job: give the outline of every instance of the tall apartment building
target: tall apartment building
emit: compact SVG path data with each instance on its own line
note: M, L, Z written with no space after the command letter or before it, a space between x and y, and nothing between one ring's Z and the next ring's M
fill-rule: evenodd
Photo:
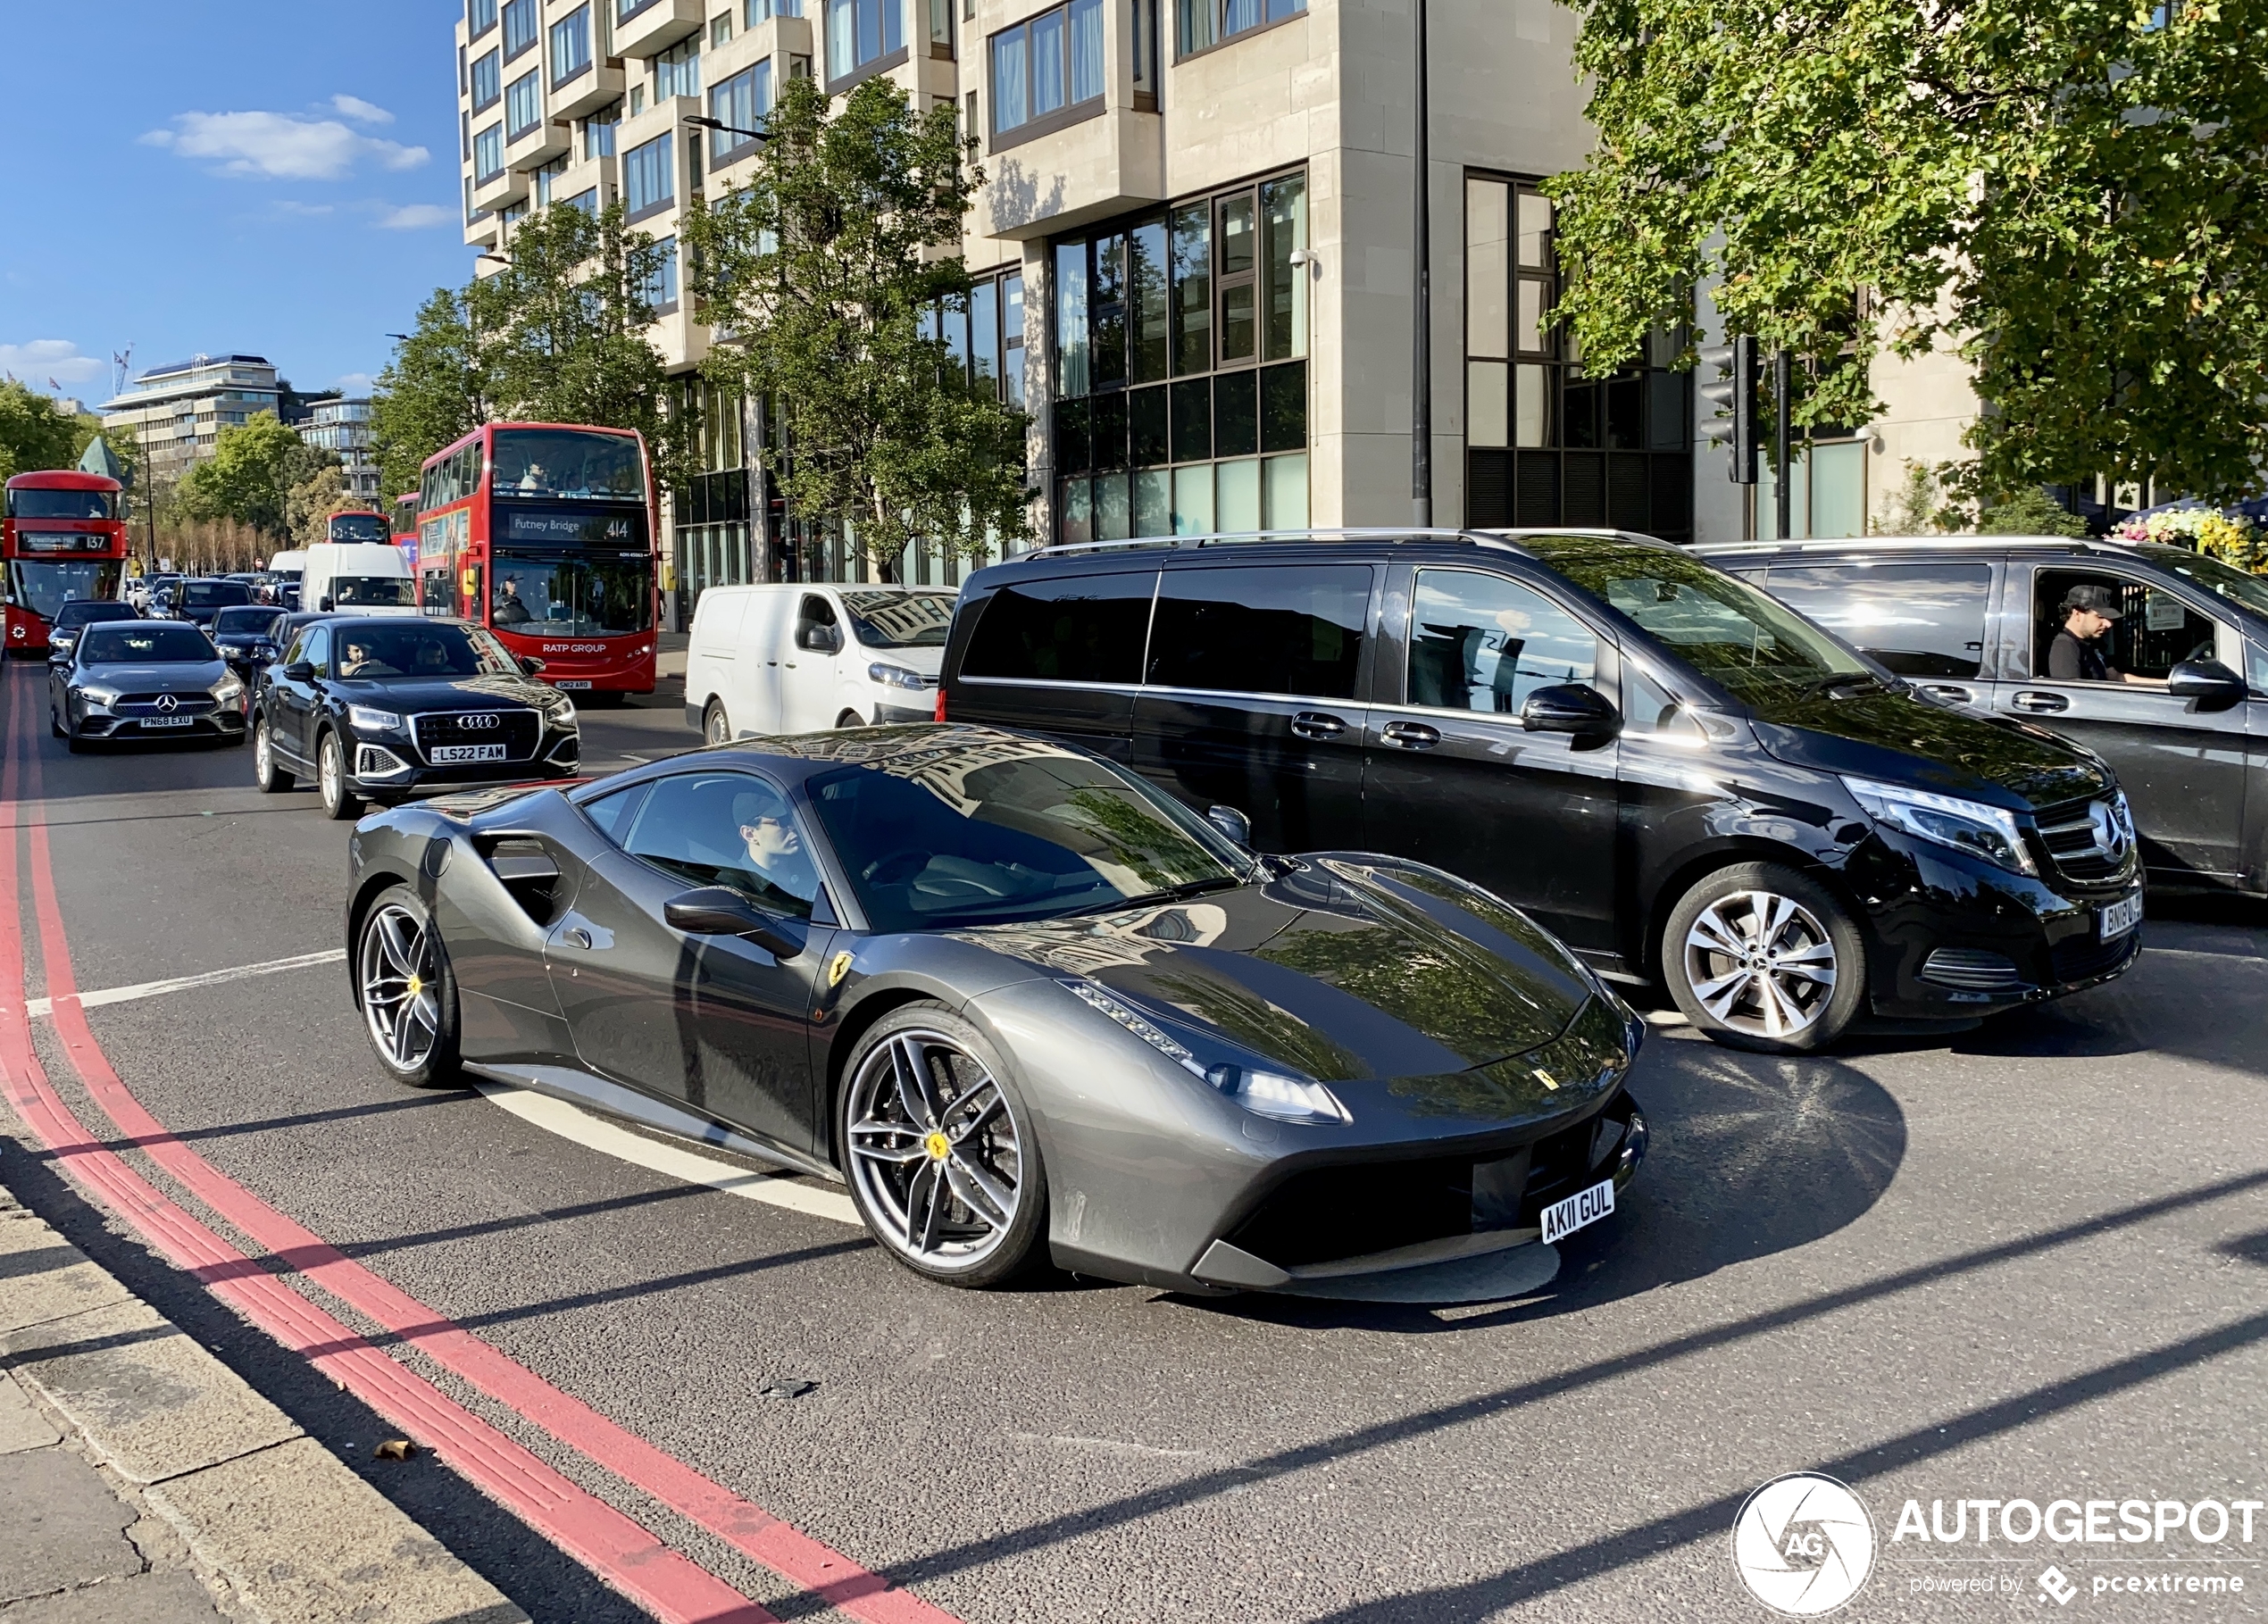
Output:
M631 221L673 248L686 201L733 186L760 148L747 137L692 127L694 115L757 129L787 78L817 73L833 94L886 75L921 105L951 104L979 138L986 178L962 247L977 287L964 308L939 312L939 330L976 378L1033 412L1032 475L1040 533L1056 540L1276 526L1405 523L1411 510L1415 62L1413 11L1405 0L471 0L457 29L467 243L498 251L529 208L626 204ZM1537 183L1580 162L1591 138L1569 60L1576 19L1549 0L1432 0L1430 87L1434 487L1438 521L1479 525L1611 523L1679 539L1749 534L1751 504L1716 454L1698 456L1690 375L1669 370L1682 335L1659 334L1639 365L1590 379L1545 319L1557 294L1550 205ZM780 578L809 568L744 465L748 423L712 400L705 477L673 512L674 565L684 598L712 581ZM1854 434L1803 469L1797 529L1864 528L1868 460L1889 447ZM705 351L673 255L662 280L655 337L673 371L692 372Z
M372 402L369 397L325 396L310 397L303 404L307 415L291 425L305 445L339 456L350 494L376 503L379 494L380 474L371 448Z
M187 362L153 368L137 376L125 390L101 407L104 431L129 445L146 446L150 467L160 479L176 479L193 463L211 454L221 428L240 426L262 411L282 414L290 387L265 358L250 354L198 355Z

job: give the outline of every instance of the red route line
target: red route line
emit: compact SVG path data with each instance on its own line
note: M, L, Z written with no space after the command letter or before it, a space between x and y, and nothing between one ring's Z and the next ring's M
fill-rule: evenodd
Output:
M32 878L54 1023L90 1095L117 1128L205 1203L289 1267L554 1437L819 1598L870 1624L960 1624L956 1619L778 1519L605 1416L367 1269L226 1176L167 1130L122 1084L93 1036L78 1001L68 945L54 885L46 828L37 822L29 827ZM38 759L29 756L30 800L38 801L42 786Z
M423 1439L473 1483L614 1587L671 1624L778 1624L772 1614L666 1545L631 1519L577 1485L306 1299L160 1192L146 1178L93 1137L53 1087L32 1045L24 996L29 993L21 936L17 844L12 818L0 844L0 1085L13 1107L71 1174L180 1269L393 1423ZM18 742L28 736L24 684L11 682L4 763L0 762L0 811L13 815L20 804ZM45 914L54 904L43 836L34 853L34 887L42 909L43 941L52 985L68 989L71 973L58 940L46 940ZM38 795L37 756L32 757L33 799Z

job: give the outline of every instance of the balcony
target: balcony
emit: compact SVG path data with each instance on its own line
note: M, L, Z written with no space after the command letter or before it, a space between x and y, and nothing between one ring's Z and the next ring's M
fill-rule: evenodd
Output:
M627 59L649 59L688 37L700 32L705 25L705 0L595 0L596 4L613 6L613 54Z
M627 77L623 70L598 61L563 84L553 86L547 93L552 116L563 119L581 119L621 98L625 93Z
M992 136L983 159L989 178L975 211L978 233L1005 240L1033 240L1160 202L1168 198L1160 114L1113 105L1098 113L1029 137L1015 129Z
M526 200L529 193L530 177L527 171L514 169L507 165L501 172L484 180L476 179L471 196L474 209L493 212Z
M571 147L571 129L566 119L554 117L543 120L532 129L508 143L505 149L506 168L519 170L534 170L568 154Z

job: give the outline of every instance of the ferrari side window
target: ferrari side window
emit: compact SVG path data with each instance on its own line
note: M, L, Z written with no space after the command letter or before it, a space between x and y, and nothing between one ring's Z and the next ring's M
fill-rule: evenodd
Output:
M612 841L621 844L635 819L635 815L652 786L642 782L627 789L613 792L581 804L580 811Z
M808 918L820 885L807 842L785 796L769 782L744 773L708 771L680 774L655 781L641 804L628 812L628 833L618 841L629 854L694 886L725 886L739 891L767 910L797 918Z

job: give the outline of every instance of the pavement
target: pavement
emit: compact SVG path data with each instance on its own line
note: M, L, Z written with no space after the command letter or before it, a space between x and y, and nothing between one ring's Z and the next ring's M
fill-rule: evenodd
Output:
M1566 1242L1558 1279L1513 1301L1384 1304L1248 1297L1204 1301L1060 1278L1013 1293L960 1294L913 1280L829 1206L830 1191L498 1093L403 1091L369 1057L336 959L347 829L321 820L310 794L258 795L241 750L71 757L19 718L9 738L21 886L0 899L0 971L18 927L29 1046L52 1095L46 1137L0 1137L0 1183L513 1604L538 1620L721 1617L999 1623L1762 1620L1730 1556L1730 1530L1747 1495L1782 1472L1821 1470L1850 1485L1872 1515L1878 1560L1853 1620L2060 1615L2171 1608L2189 1618L2255 1617L2268 1596L2267 1537L2083 1541L1917 1538L1905 1508L1952 1521L1963 1501L2268 1501L2268 954L2257 912L2155 909L2136 970L2114 984L1946 1038L1870 1038L1799 1061L1735 1054L1673 1026L1655 1029L1631 1082L1656 1131L1650 1162L1613 1219ZM586 716L586 761L601 771L692 746L675 692ZM2168 1574L2225 1584L2170 1603L2110 1588ZM383 1435L430 1445L406 1465L368 1459ZM117 1166L61 1149L67 1115ZM189 1267L185 1217L226 1245Z

